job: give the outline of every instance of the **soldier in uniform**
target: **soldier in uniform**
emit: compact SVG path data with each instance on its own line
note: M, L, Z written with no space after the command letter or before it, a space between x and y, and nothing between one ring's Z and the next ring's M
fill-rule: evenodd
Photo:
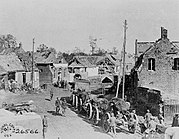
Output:
M50 100L52 100L53 96L53 92L51 88L50 93Z
M45 114L42 120L43 130L43 139L45 139L45 134L47 131L48 124L47 120L47 116Z
M56 110L56 114L58 114L60 110L60 101L58 97L57 98L55 102Z
M177 112L173 118L172 127L179 127L179 114Z
M144 117L145 119L146 124L146 128L150 127L149 126L149 123L151 119L152 115L150 112L150 110L147 110L147 112Z

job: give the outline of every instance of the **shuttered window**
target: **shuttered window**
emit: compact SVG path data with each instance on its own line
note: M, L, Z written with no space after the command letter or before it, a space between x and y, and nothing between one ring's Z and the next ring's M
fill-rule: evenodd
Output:
M155 59L153 58L149 58L148 61L148 70L152 70L155 71Z

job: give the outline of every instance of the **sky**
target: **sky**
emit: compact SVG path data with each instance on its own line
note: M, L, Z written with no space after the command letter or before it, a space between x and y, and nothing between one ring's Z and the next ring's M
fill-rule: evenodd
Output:
M127 20L128 27L127 32L127 37L126 50L131 53L134 53L134 43L136 38L139 41L154 41L160 38L160 28L165 27L168 31L168 38L172 41L179 41L179 0L0 0L0 35L11 34L15 36L18 42L22 42L23 48L26 50L32 50L32 41L35 37L35 49L41 44L45 44L49 47L53 47L58 51L65 52L74 50L77 47L86 52L90 52L89 37L97 38L97 46L105 50L109 49L110 50L114 47L121 51L123 44L123 39L124 21Z

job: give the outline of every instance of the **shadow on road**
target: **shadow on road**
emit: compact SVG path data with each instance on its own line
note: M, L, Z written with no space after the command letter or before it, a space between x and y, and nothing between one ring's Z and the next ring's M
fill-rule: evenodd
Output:
M50 101L52 101L50 99L46 98L45 99L45 100Z
M62 114L58 113L55 112L57 111L46 111L49 113L55 116L64 116Z
M73 107L69 107L72 111L76 113L78 116L79 117L85 122L91 125L91 128L92 126L95 132L105 133L106 135L106 132L104 132L100 125L102 124L99 123L98 125L94 125L92 120L91 120L86 117L86 113L83 111L79 112Z

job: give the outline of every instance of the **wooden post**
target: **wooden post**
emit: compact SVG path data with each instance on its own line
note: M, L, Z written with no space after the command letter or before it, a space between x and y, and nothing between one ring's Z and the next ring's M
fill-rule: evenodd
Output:
M136 62L138 57L137 52L137 38L135 41L135 64Z
M32 81L32 90L34 87L34 50L35 38L33 38L33 42L32 53L32 79L31 77Z
M127 23L127 20L125 20L124 25L124 35L123 50L123 58L120 59L123 59L123 71L122 69L123 77L122 75L123 79L123 84L122 95L122 99L124 99L124 94L125 88L124 90L125 86L124 87L125 83L125 55L126 51L125 53L126 38ZM120 85L119 81L120 75L120 71L118 77L118 81L117 88L116 97L118 97L119 89L119 83ZM121 63L121 65L120 68L122 65Z
M127 20L125 20L124 25L124 37L123 50L123 84L122 88L123 86L122 91L122 99L124 99L125 93L125 55L126 51L125 53L126 41L126 36L127 24Z

